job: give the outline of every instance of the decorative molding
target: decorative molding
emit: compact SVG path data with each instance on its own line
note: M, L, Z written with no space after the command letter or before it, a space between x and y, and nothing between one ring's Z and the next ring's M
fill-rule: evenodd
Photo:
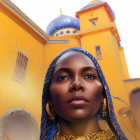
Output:
M110 23L103 25L99 26L95 26L92 30L90 29L82 31L77 31L75 35L81 37L87 35L96 33L101 32L108 30L113 31L111 30L115 27L115 23L113 22L111 23Z
M53 37L64 36L64 35L75 35L76 31L79 31L79 30L73 28L62 28L63 29L57 30L56 32L53 33L53 35L52 35ZM56 34L58 34L57 36ZM75 31L75 32L74 32ZM62 32L63 32L63 33ZM62 34L61 33L62 33Z
M62 41L56 40L52 41L54 40L51 40L46 43L47 44L64 44L69 43L69 40Z
M140 80L140 78L132 78L130 79L122 80L123 82L127 82Z

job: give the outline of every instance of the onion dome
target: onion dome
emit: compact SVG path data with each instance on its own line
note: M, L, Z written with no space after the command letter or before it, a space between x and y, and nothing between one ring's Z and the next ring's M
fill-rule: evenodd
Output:
M72 32L73 33L74 33L78 30L80 30L80 23L78 18L76 18L69 16L63 15L61 12L61 15L49 23L49 24L46 29L46 33L52 36L53 35L54 37L54 33L56 37L57 36L64 34L64 32L68 34ZM59 33L55 33L58 31L59 31ZM63 29L62 31L60 30ZM69 29L71 30L68 30Z
M87 9L91 7L92 7L105 3L104 1L100 0L94 0L92 1L87 5L79 10L80 11ZM115 14L111 7L107 4L109 8L110 9L112 14L115 20Z

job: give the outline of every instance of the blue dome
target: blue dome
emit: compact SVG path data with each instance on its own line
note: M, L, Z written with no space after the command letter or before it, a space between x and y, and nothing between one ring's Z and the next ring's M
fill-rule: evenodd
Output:
M65 28L74 28L80 30L80 23L78 18L71 17L71 16L62 15L58 17L57 18L50 22L46 29L46 33L52 36L53 33L60 29Z
M89 8L92 7L105 3L104 1L98 0L97 2L91 3L80 9L79 11L81 11ZM115 20L115 14L111 7L107 4L109 7L111 11L114 18Z

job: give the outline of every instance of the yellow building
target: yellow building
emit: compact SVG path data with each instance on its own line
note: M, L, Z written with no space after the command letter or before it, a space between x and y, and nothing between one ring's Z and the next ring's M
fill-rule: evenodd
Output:
M140 78L130 79L125 59L123 47L119 44L121 40L115 24L115 15L112 9L106 2L95 0L91 2L76 13L76 18L68 16L62 14L52 21L48 26L46 32L42 30L32 21L17 7L9 0L0 0L0 140L38 140L39 136L41 115L41 99L45 75L52 60L62 51L67 48L74 47L80 47L90 52L94 56L96 57L102 69L108 83L112 96L115 111L117 119L122 129L129 140L140 139L140 134L137 133L140 131L140 105L139 101L140 97ZM102 121L99 122L103 128L109 127Z

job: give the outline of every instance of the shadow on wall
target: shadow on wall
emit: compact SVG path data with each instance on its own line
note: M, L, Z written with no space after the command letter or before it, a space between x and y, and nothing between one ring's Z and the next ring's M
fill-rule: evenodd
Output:
M38 125L36 121L32 115L30 113L23 109L13 109L7 112L1 117L0 121L0 125L1 133L0 140L39 140L39 130Z

